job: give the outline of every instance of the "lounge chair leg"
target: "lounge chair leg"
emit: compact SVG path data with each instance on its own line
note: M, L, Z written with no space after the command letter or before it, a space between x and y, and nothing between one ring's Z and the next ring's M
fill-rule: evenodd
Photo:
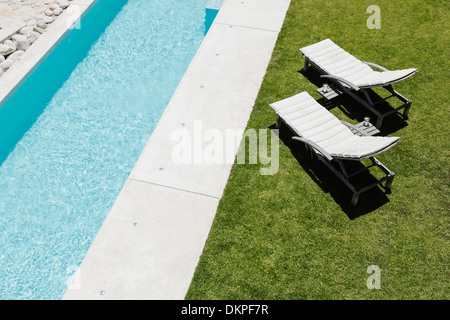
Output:
M277 115L276 123L275 127L278 129L280 128L281 124L281 119L279 115Z
M360 193L355 191L354 190L351 202L352 205L356 206L358 202Z
M305 61L304 66L302 70L304 71L302 72L306 72L309 66L309 62L308 59L305 59Z
M376 123L376 127L378 128L382 128L381 127L383 121L383 117L382 116L378 116Z
M411 105L412 102L410 101L408 101L407 104L404 109L403 116L404 120L408 120L409 116L409 113Z
M381 126L383 121L383 115L378 113L374 108L374 104L370 96L369 92L365 89L361 90L361 92L363 92L366 98L366 101L362 100L359 101L364 104L367 107L378 116L377 117L376 125L375 125L378 129L382 127Z
M400 100L405 103L404 111L403 112L403 116L404 120L408 120L409 116L409 112L412 102L412 101L408 99L393 89L392 85L390 85L385 87L388 91L392 93L392 95L396 97Z
M390 194L391 192L391 187L393 182L394 176L393 174L392 176L390 176L387 180L385 184L385 187L384 187L387 194Z

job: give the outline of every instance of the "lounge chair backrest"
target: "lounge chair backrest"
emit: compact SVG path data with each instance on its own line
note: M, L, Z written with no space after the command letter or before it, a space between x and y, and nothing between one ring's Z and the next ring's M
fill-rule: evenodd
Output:
M373 71L369 66L341 48L329 39L325 39L325 40L309 46L299 49L302 53L328 74L337 75L345 78L352 75L360 77L370 75Z
M321 137L324 133L328 136L331 134L335 135L336 139L343 139L347 137L353 136L352 131L338 120L332 113L322 106L307 93L305 91L287 99L282 100L275 103L271 104L272 107L278 115L291 126L292 129L300 136L315 142L321 142Z

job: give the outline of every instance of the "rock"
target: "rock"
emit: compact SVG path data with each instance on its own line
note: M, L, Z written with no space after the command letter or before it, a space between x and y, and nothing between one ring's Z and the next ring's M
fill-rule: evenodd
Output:
M46 16L52 16L53 15L53 11L49 9L48 9L44 12Z
M38 27L34 27L33 30L41 34L45 31L43 28Z
M3 74L4 72L1 68L0 71L0 78Z
M4 61L5 61L5 57L2 55L0 55L0 63Z
M55 16L58 16L62 14L63 13L63 9L59 7L57 8L56 8L53 12Z
M28 33L27 32L27 36L26 34L28 40L30 44L32 44L37 40L40 35L38 32L32 31Z
M10 46L14 48L15 50L15 46L13 41L11 40L5 40L4 44L8 46Z
M70 4L71 3L67 0L58 0L57 2L62 9L66 9Z
M27 26L32 27L36 26L37 22L37 21L36 19L32 19L26 22Z
M27 35L28 33L33 31L33 26L25 26L27 27L23 27L20 31L20 34L23 35Z
M0 56L6 55L7 54L12 52L7 52L11 49L9 47L2 44L0 44Z
M0 70L5 71L7 70L13 65L14 61L10 59L6 59L4 62L0 63Z
M23 50L19 50L15 52L8 57L7 60L9 60L13 61L13 63L19 60L20 60L21 56L25 53L24 52Z
M47 26L47 25L43 19L41 19L37 21L37 25L36 26L41 29L45 29Z
M13 48L14 49L13 51L17 50L16 49L15 43L11 40L6 40L4 43L4 44Z
M47 16L43 18L43 21L47 24L52 23L54 20L54 18L49 16Z
M3 43L5 44L0 44L0 55L6 56L16 51L16 46L13 41L9 40L7 40Z
M19 50L26 51L29 47L30 46L27 36L20 34L22 35L14 35L12 38L14 42L16 45L17 50Z

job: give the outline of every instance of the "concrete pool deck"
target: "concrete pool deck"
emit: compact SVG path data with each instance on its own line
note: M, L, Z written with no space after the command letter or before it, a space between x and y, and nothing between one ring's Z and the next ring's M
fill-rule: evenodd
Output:
M210 230L221 197L229 176L232 164L175 164L172 158L172 150L175 143L171 139L172 132L182 127L193 134L194 122L201 121L203 129L214 128L220 130L245 128L258 93L287 10L291 0L226 0L184 76L140 157L66 292L63 299L159 299L163 300L184 299Z
M78 270L75 274L63 299L184 299L207 238L221 197L233 164L175 164L172 158L172 152L175 142L171 140L171 134L181 127L194 135L195 124L201 122L204 130L245 129L285 16L290 0L226 0L217 17L185 74L163 115ZM20 61L12 66L0 80L10 87L3 89L0 101L5 101L59 42L78 18L64 12L45 33L25 53ZM73 0L72 5L80 6L78 17L82 16L96 0Z

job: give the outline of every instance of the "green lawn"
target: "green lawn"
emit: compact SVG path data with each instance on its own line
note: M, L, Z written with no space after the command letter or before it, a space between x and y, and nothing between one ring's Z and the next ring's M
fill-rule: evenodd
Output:
M258 172L263 165L235 164L217 212L213 226L186 298L191 299L449 299L449 128L449 94L450 2L437 0L407 1L292 0L289 10L248 125L249 129L273 128L276 116L268 104L304 91L320 99L316 89L322 82L313 69L304 74L299 72L304 64L299 48L329 38L361 60L374 62L391 69L417 67L420 73L393 87L413 101L409 120L404 122L400 116L386 117L382 135L400 136L402 143L377 158L396 173L391 194L385 195L379 187L362 194L357 207L350 206L351 192L319 161L313 160L300 143L291 141L289 131L283 126L280 131L280 169L276 175L264 176ZM331 110L339 119L356 123L369 113L350 98L341 98ZM370 264L381 267L381 290L370 290L366 288L367 268ZM381 30L371 30L366 27L367 6L377 4L381 10Z

